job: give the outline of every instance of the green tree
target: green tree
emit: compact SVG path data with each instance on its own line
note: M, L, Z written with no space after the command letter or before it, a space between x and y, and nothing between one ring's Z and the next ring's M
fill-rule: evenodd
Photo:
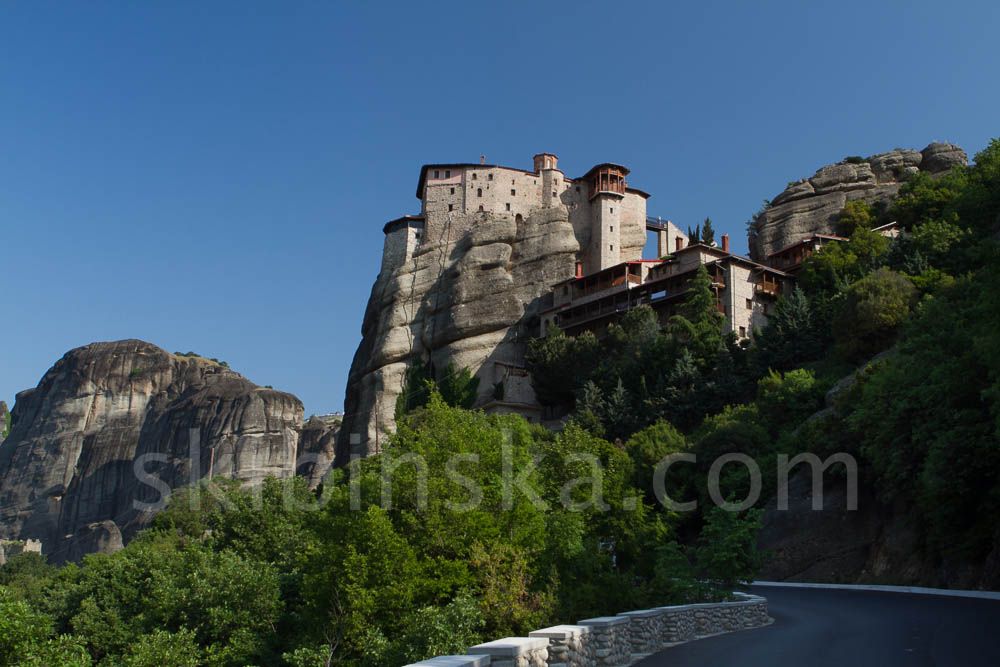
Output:
M476 401L479 381L468 368L457 368L450 362L436 377L430 368L421 360L416 360L407 369L400 395L397 398L395 413L397 419L427 404L432 393L436 390L446 403L453 406L470 409Z
M862 360L890 346L894 340L900 326L907 318L918 296L916 288L907 278L888 269L880 269L851 285L848 289L842 306L833 323L833 334L840 354L847 359Z
M815 299L824 294L828 295L843 290L846 286L882 265L888 252L890 240L877 233L863 228L857 228L847 243L831 243L826 245L818 252L806 259L799 275L802 288L810 298Z
M747 584L755 579L761 564L761 558L756 548L756 542L762 515L761 510L749 510L742 514L719 507L714 507L708 511L706 521L699 537L699 544L695 552L696 563L699 571L718 591L729 592L734 586Z
M702 226L700 238L701 242L708 245L715 245L715 234L711 219L706 217Z
M850 237L859 229L868 230L872 229L875 225L875 217L871 205L863 200L854 200L846 203L837 220L837 231L841 236Z
M167 664L173 667L199 667L203 664L201 650L196 641L194 631L183 629L175 633L159 630L137 637L134 644L130 647L120 663L124 667L160 667Z
M468 368L458 369L450 362L445 368L437 382L438 388L444 401L451 406L467 409L471 409L475 403L479 384L479 378L475 377Z
M530 340L526 356L527 366L532 375L533 388L539 400L545 405L573 405L576 393L586 381L587 374L596 362L598 342L594 334L587 332L575 337L569 337L558 327L550 326L544 337Z
M0 587L0 665L17 665L39 646L45 642L52 632L53 624L52 619L34 610L27 602L14 599L12 594L5 588Z
M670 318L670 332L691 350L696 362L702 366L714 360L723 347L722 324L725 318L717 309L717 299L712 287L712 281L704 265L700 265L693 278L689 281L687 295L677 314Z
M803 369L796 369L783 374L772 371L758 382L758 390L756 403L760 417L773 436L777 437L783 429L797 426L823 406L824 387L817 381L814 372Z
M759 372L765 372L770 369L779 370L789 370L805 362L815 360L823 354L823 335L817 328L810 299L801 288L795 287L791 292L780 297L762 332L755 337L754 346L755 359Z
M683 435L667 421L659 421L635 433L626 443L626 450L632 460L634 472L632 485L645 491L647 502L652 503L657 502L653 485L655 469L667 456L686 450L686 441Z

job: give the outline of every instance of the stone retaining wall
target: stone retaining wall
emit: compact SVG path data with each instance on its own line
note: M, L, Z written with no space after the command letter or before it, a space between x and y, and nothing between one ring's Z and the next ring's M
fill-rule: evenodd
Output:
M441 656L413 664L408 667L625 667L644 656L675 644L717 634L767 625L771 621L767 611L767 599L758 596L735 592L733 602L681 605L627 612L613 616L581 620L575 625L561 625L530 632L527 638L511 637L474 646L463 656Z
M591 629L591 641L594 647L595 659L592 665L603 667L611 667L630 663L630 653L629 618L621 615L611 617L603 617L581 620L577 624Z
M549 665L559 665L563 667L589 667L596 664L596 649L591 634L591 628L587 626L575 625L560 625L530 632L528 637L537 638L545 638L549 640L548 651Z

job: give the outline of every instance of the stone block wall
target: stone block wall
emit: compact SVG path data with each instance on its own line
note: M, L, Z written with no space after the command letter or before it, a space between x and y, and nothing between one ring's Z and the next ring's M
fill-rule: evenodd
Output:
M628 633L632 657L647 655L655 652L661 648L663 643L663 623L664 611L660 609L645 610L625 612L619 615L629 618Z
M591 641L594 647L595 655L594 665L605 667L611 667L629 664L631 660L631 645L629 631L629 618L624 616L610 616L581 620L577 624L591 628Z
M662 628L664 643L671 644L689 641L696 638L694 618L690 605L683 606L663 607Z
M439 656L406 667L627 667L644 656L675 644L723 633L763 626L771 622L767 609L767 601L764 597L734 592L735 599L727 602L670 606L622 613L618 615L581 620L576 625L560 625L530 632L527 638L510 637L470 647L466 656Z
M535 638L540 637L548 639L548 664L552 667L588 667L595 664L596 653L594 644L591 640L591 627L576 625L560 625L530 632L529 637Z
M469 654L490 656L490 667L545 667L549 664L548 639L540 637L517 638L512 637L477 645L467 650Z

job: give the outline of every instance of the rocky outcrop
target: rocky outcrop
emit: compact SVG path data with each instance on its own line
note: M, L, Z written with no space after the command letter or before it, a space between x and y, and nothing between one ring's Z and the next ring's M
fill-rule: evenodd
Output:
M790 183L757 218L749 239L751 258L762 262L770 254L813 234L835 234L837 218L848 201L863 200L870 204L887 203L895 197L904 181L913 174L923 171L933 175L944 173L955 166L967 164L967 155L960 147L946 143L932 143L922 151L899 149L865 158L850 158L839 163L822 167L810 178Z
M338 466L352 452L364 455L377 451L383 438L394 429L394 410L408 364L419 358L442 370L451 362L456 368L469 367L480 377L480 401L486 401L491 394L491 361L522 364L526 340L537 333L543 298L555 283L573 277L575 259L581 245L565 207L539 208L523 219L482 212L457 217L469 218L449 229L449 237L427 239L402 267L380 273L371 292L362 327L363 338L352 363L345 403L345 421L338 440ZM622 241L641 250L644 240L641 228L637 239Z
M337 436L343 419L342 415L324 415L310 417L303 426L300 433L300 438L296 463L296 474L307 480L310 489L317 488L332 465L335 457Z
M77 558L84 553L115 550L149 522L166 490L207 478L228 478L256 484L268 476L287 477L295 474L303 407L293 395L259 387L220 363L199 357L174 355L143 341L128 340L108 343L96 343L70 351L46 373L36 388L19 393L14 407L12 432L0 447L0 539L39 539L51 560L59 561Z

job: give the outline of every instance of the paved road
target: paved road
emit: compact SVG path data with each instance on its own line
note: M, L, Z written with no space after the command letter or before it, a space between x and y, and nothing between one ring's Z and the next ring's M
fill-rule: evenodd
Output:
M1000 667L1000 601L879 592L759 587L751 590L768 598L770 615L776 620L772 625L691 642L668 649L636 663L642 667L771 667L778 665L797 667Z

